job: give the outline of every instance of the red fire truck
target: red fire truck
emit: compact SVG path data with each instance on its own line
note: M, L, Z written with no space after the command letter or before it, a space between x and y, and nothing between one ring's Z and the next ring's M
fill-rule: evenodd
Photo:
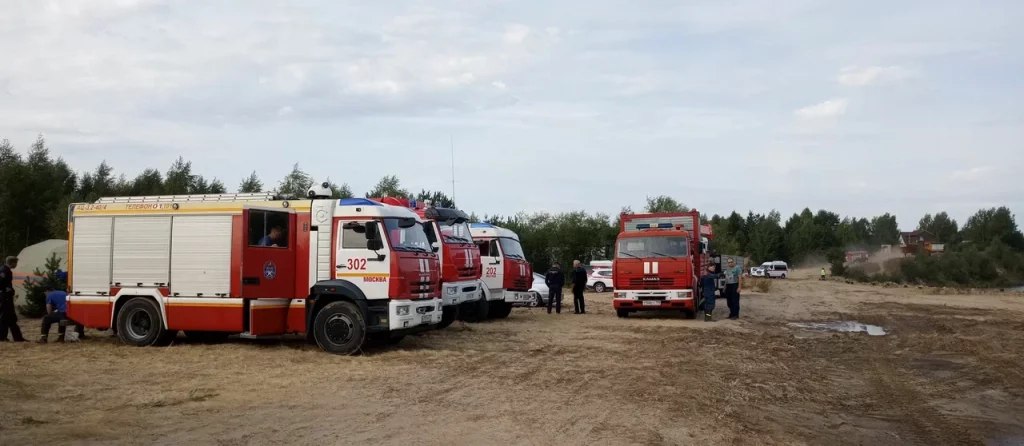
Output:
M615 257L613 261L613 276L616 287L613 297L613 305L619 317L627 317L630 312L650 310L679 310L691 318L695 315L699 298L697 278L705 264L712 261L707 254L707 240L705 236L710 236L710 227L700 227L699 222L699 213L695 210L689 212L644 214L622 214L619 234L616 241Z
M241 194L102 198L94 203L72 205L69 216L69 317L94 329L114 329L121 340L135 346L166 345L182 330L189 338L208 339L237 334L250 339L299 332L330 353L357 354L368 339L395 343L408 333L432 328L441 321L440 266L417 215L408 209L365 199L331 199L327 183L310 190L308 200L275 200L270 194Z
M469 217L459 209L435 207L430 201L421 201L392 198L383 198L382 202L409 207L425 220L424 228L433 250L439 254L441 266L443 313L442 323L437 328L444 328L451 324L457 317L470 322L486 319L488 315L488 307L482 291L483 286L480 280L482 273L480 253L474 242L468 223Z
M486 223L472 223L470 227L474 241L478 245L484 270L483 279L485 296L489 311L489 318L504 318L509 315L513 306L529 306L535 304L536 299L529 291L533 281L532 268L525 256L517 234L511 230Z

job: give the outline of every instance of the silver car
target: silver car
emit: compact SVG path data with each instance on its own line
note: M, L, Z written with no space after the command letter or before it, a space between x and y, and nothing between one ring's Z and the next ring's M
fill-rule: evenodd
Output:
M535 306L546 306L549 296L549 288L546 284L546 279L544 275L537 273L533 273L533 282L529 291L530 293L534 294L536 301Z

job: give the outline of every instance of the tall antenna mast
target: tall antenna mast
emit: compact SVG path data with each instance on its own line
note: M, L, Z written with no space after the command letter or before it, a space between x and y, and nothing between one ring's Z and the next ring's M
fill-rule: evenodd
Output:
M453 137L454 136L450 135L451 159L451 168L452 192L451 190L452 196L452 201L454 204L455 198L455 167L454 150L454 146Z

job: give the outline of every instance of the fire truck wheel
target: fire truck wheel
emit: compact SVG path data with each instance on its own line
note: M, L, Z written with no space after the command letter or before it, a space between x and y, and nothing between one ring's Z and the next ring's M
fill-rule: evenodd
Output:
M351 355L359 352L366 338L366 328L364 318L358 307L348 301L339 301L328 304L317 313L314 322L314 337L318 345L325 351L336 354Z
M465 306L459 311L459 315L462 320L466 322L480 322L486 320L489 314L490 303L484 298L482 298L477 301L464 304Z
M490 305L490 312L489 317L496 319L502 319L507 318L510 314L512 310L512 304L505 302L497 302Z
M127 302L118 313L117 320L117 333L120 340L127 344L137 346L145 346L158 345L168 340L168 331L164 330L159 309L156 303L148 298L135 297Z
M620 318L627 318L630 311L621 309L620 310L616 310L617 316Z
M458 315L458 306L446 306L442 308L442 320L437 326L438 329L442 329L447 327L451 325L456 319Z
M596 282L594 286L594 291L598 293L602 293L606 291L606 285L601 282Z

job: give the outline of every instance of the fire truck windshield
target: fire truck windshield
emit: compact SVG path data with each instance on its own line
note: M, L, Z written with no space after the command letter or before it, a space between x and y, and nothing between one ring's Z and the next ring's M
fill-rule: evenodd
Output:
M384 223L392 248L396 250L431 251L430 243L425 233L422 225L417 224L407 227L403 224L402 219L396 218L384 218Z
M689 240L685 237L631 237L619 240L617 248L617 257L622 258L634 258L665 257L676 258L688 256L688 246Z
M473 243L473 241L468 224L466 222L456 223L450 223L443 221L438 221L440 232L443 237L445 243Z
M498 239L502 250L505 256L525 260L525 255L522 249L520 242L514 239L502 237Z

